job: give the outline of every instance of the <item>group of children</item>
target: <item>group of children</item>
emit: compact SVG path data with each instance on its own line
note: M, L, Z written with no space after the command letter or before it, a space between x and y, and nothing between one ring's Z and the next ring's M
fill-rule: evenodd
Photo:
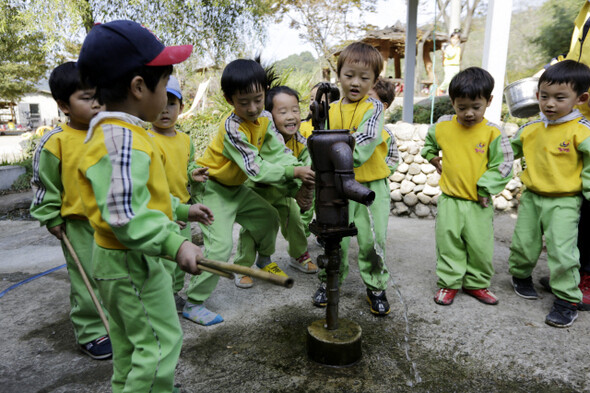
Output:
M504 189L510 178L514 158L524 158L524 170L520 176L525 187L519 202L518 217L510 249L509 268L515 293L526 299L538 299L532 280L532 272L537 263L545 240L550 277L544 285L557 297L545 320L547 324L557 327L570 327L578 316L577 310L586 308L580 286L580 256L577 246L580 211L583 198L590 198L590 124L574 106L587 104L590 85L590 69L584 64L571 60L566 60L549 67L541 76L538 83L538 96L541 113L540 119L522 126L510 141L503 135L498 127L485 119L484 114L491 101L494 81L487 71L474 67L463 70L451 80L449 93L456 115L442 117L430 128L421 154L442 174L439 183L442 193L437 203L436 244L438 288L433 301L442 305L451 305L459 289L486 304L495 305L499 299L488 289L494 270L492 264L494 238L492 222L493 210L490 197Z
M77 63L67 63L54 69L50 79L51 92L69 121L45 135L35 153L31 212L56 238L70 237L108 317L111 332L108 336L68 251L64 249L71 281L71 316L77 340L83 351L98 360L113 356L112 391L173 391L174 371L181 350L182 332L177 314L206 327L223 321L221 315L204 307L216 286L219 276L201 271L197 262L203 258L228 262L233 248L232 227L236 221L241 227L234 263L281 275L287 274L272 260L279 228L288 242L289 266L305 274L319 272L307 250L309 211L313 204L314 173L305 142L313 127L301 122L298 93L286 86L269 87L266 71L254 60L238 59L228 64L221 77L221 90L233 111L221 121L218 132L202 156L196 159L190 138L174 126L183 106L181 87L172 75L172 65L182 62L191 54L191 45L166 47L146 29L133 21L117 21L96 25L86 37ZM448 89L456 115L442 118L429 131L422 154L441 174L436 228L438 289L435 302L450 305L459 289L487 304L497 304L497 298L489 289L492 273L493 237L491 196L501 191L511 176L513 155L526 157L527 166L522 177L527 189L523 194L509 263L516 293L529 299L536 296L530 277L546 236L552 289L557 298L546 322L555 326L571 326L580 298L575 226L583 192L589 198L587 158L590 126L572 106L588 100L590 69L567 60L548 69L538 84L542 120L523 126L511 143L483 114L490 103L494 81L487 72L474 66L455 75ZM388 179L397 167L399 155L393 134L384 126L383 111L393 102L393 84L380 79L383 63L380 53L370 45L354 42L341 53L336 67L343 98L332 103L329 112L330 127L349 129L356 143L353 153L355 178L376 193L375 202L369 207L350 201L349 218L358 228L358 264L372 314L385 315L391 311L386 295L389 277L385 255L390 200ZM315 306L327 306L326 273L319 271L320 284L312 299ZM204 250L191 242L190 221L198 222L203 232ZM348 276L348 237L343 240L339 284ZM248 289L254 283L250 276L237 275L235 286ZM185 272L192 273L185 300L178 295L185 283Z

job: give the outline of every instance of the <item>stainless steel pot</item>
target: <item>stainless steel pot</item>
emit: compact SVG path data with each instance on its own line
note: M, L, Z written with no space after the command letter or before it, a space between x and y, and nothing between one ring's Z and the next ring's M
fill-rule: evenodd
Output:
M529 77L517 81L510 84L504 88L504 95L510 114L515 117L522 118L526 118L537 115L540 111L536 95L537 91L538 81L538 77Z

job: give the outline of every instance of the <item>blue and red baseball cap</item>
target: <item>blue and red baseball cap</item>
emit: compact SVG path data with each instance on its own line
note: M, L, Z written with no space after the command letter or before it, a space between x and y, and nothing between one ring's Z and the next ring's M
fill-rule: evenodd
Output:
M181 63L189 57L193 49L193 45L167 46L163 45L152 32L134 21L126 20L118 20L102 24L95 25L85 38L77 63L79 69L84 76L89 78L91 82L99 86L104 85L110 81L115 80L142 66L163 66Z

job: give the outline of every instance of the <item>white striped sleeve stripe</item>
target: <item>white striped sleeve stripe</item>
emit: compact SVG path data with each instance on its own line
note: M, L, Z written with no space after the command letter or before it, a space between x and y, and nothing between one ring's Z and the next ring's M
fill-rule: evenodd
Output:
M260 169L255 160L255 156L252 150L246 145L242 139L243 133L239 131L239 127L242 121L237 115L233 114L226 119L225 125L225 129L231 144L233 145L240 154L243 160L246 171L249 176L255 176L259 173Z
M374 112L372 116L368 119L365 130L360 133L352 133L358 145L368 144L369 143L376 138L378 132L382 131L376 129L379 125L379 119L383 111L383 107L382 103L378 100L371 98L370 97L367 101L373 104Z
M34 192L33 204L37 205L41 204L45 195L46 191L46 187L41 180L39 174L40 167L39 166L40 156L44 146L50 138L54 135L63 131L63 129L59 126L52 130L48 133L44 134L40 141L38 146L34 153L32 165L33 167L33 175L31 179L31 186Z
M109 190L107 194L107 208L109 212L109 224L114 227L121 227L128 223L134 216L132 205L132 195L131 160L132 143L133 137L131 130L118 126L107 124L102 126L106 148L111 162L112 171Z

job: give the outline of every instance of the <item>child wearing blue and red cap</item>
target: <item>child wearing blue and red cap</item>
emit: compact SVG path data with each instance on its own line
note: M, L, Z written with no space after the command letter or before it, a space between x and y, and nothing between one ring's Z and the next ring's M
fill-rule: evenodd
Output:
M94 230L93 275L105 307L109 313L110 333L113 350L112 392L171 392L174 388L174 373L181 347L182 332L175 308L171 279L161 262L160 255L174 259L183 270L195 274L201 273L197 263L202 257L201 249L181 235L176 220L193 221L209 224L214 220L211 211L203 205L184 205L171 195L160 152L145 129L145 121L154 122L167 103L166 86L174 64L184 61L192 51L191 45L166 47L150 32L135 22L122 20L97 25L90 31L83 44L78 62L81 78L95 86L98 98L107 108L90 122L86 144L87 148L78 166L78 181L85 212Z

